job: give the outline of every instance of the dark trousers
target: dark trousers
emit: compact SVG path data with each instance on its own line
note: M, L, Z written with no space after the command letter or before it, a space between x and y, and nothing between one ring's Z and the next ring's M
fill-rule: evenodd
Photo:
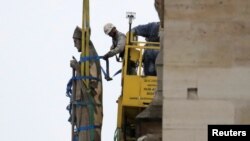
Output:
M150 49L146 49L143 55L144 72L144 74L147 76L154 76L158 75L156 73L156 69L155 64L156 58L159 52L159 50Z

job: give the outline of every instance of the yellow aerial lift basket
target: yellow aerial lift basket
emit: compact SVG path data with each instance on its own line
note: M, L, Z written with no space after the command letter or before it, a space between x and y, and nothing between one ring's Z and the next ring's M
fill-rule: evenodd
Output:
M157 76L145 76L143 73L143 63L142 59L143 57L143 53L145 49L154 49L159 50L159 42L141 42L137 41L137 37L132 35L128 36L129 32L127 35L127 39L126 43L124 56L122 70L122 93L118 100L118 110L117 129L115 135L115 139L113 140L120 141L132 141L136 140L136 116L148 106L152 100L157 86ZM136 68L132 68L130 63L135 64ZM133 69L135 73L129 73L131 69ZM131 38L130 42L128 37Z

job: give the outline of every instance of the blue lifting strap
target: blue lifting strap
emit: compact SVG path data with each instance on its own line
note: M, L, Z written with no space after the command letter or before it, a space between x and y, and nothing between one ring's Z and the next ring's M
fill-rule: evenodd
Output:
M73 82L72 84L73 80L79 80L88 79L93 80L100 81L100 79L96 77L88 76L78 76L76 77L72 77L67 84L66 91L66 95L67 97L71 97L72 93L72 88Z
M107 74L105 70L104 71L103 67L101 67L101 70L106 78Z
M74 80L83 80L88 79L93 80L100 81L100 79L96 77L90 76L77 76L71 79Z
M122 70L122 69L118 70L112 77L114 77L123 71Z
M84 56L86 57L81 57L80 60L80 62L84 62L92 60L96 61L102 58L104 56Z
M86 57L81 57L80 59L80 63L83 62L90 61L91 60L96 61L101 59L102 58L104 57L102 56L84 56ZM106 72L101 65L101 70L105 77L105 79L110 77L109 76L109 75L106 69Z
M77 131L78 132L90 130L92 130L96 128L101 128L101 126L93 125L89 125L87 126L83 126L78 128Z
M89 61L92 60L96 61L101 59L102 58L104 57L102 56L84 56L86 57L81 57L80 59L80 63L83 62ZM104 75L105 79L111 79L109 76L109 71L107 70L105 71L101 65L101 70ZM122 70L121 69L117 71L113 76L113 77L120 73L121 73ZM106 66L107 64L107 59L106 61ZM108 69L107 66L106 69Z
M72 81L72 80L71 78L67 84L66 91L66 95L67 97L71 97L72 93L72 89L71 89L73 84Z
M73 139L73 141L78 141L79 140L78 136L75 135Z
M102 106L102 104L96 104L92 102L87 102L81 101L77 100L79 101L74 101L73 104L77 106Z

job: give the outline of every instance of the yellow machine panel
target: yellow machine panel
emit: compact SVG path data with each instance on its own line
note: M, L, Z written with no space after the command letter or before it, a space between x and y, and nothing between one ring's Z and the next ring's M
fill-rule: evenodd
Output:
M123 99L122 104L125 106L139 106L140 90L141 80L140 82L140 77L135 76L133 75L129 76L128 76L124 78L123 95Z
M148 105L152 100L154 96L155 90L156 92L157 82L157 78L154 76L149 76L145 77L142 77L141 79L141 83L140 98L139 105Z
M131 75L132 76L126 76L124 79L123 95L123 99L122 104L125 106L129 106L144 107L148 105L152 100L157 86L157 80L155 76L140 77Z

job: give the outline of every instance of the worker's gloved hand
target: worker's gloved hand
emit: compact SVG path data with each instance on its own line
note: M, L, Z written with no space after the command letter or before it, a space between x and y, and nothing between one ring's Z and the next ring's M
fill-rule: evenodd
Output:
M110 57L110 53L108 53L110 52L106 53L103 57L104 60L106 60Z
M106 56L105 54L102 58L102 59L107 60L108 58L107 54Z
M75 60L71 60L70 63L70 67L71 67L76 70L79 70L80 68L79 63Z

